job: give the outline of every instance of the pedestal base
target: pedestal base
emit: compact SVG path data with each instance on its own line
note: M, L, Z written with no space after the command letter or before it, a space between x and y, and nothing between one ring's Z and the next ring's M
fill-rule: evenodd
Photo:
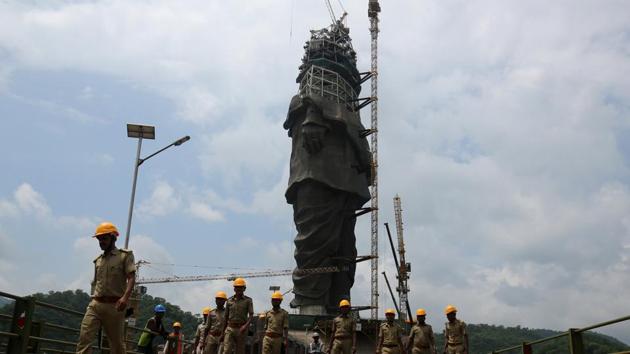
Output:
M327 314L326 307L322 305L305 305L299 307L299 314L302 315L325 315Z

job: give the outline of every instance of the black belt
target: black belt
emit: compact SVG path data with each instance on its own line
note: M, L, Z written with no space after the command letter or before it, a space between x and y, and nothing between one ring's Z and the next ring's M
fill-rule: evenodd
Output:
M398 347L398 344L383 344L383 347L391 348Z

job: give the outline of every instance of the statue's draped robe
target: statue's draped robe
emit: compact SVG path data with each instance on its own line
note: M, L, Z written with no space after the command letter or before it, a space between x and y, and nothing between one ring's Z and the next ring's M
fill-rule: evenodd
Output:
M295 258L298 270L338 265L345 266L349 270L337 273L307 274L294 273L293 278L295 298L292 306L321 305L334 308L341 298L349 296L354 280L356 252L354 228L356 219L354 212L370 199L368 187L371 173L371 156L366 138L359 136L365 129L362 124L358 113L349 111L344 105L316 96L296 96L292 98L284 126L292 140L289 184L285 195L288 203L293 204L295 225L298 233L295 239ZM322 140L322 150L310 155L303 146L302 126L314 124L327 128Z

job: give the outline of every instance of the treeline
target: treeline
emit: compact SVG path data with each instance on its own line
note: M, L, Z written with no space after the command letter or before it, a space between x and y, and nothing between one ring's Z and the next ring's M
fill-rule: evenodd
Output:
M506 348L517 345L523 342L527 342L552 336L562 332L543 329L531 329L518 326L514 327L509 327L480 324L468 324L467 326L470 339L471 353L489 353L493 350ZM626 350L630 350L630 347L615 338L597 333L593 333L589 332L584 334L584 338L585 353L590 354L605 354L619 352ZM534 353L557 354L569 354L568 337L562 337L551 341L539 344L533 346ZM439 348L443 347L444 339L441 333L442 328L434 328ZM521 353L520 349L511 352L514 353Z
M163 321L168 332L172 330L171 326L176 320L182 324L182 329L187 339L192 339L200 319L190 312L183 311L179 306L171 304L162 298L147 295L142 296L139 308L139 313L135 316L137 320L136 327L143 328L147 320L152 316L155 305L162 304L166 306L167 311ZM50 291L46 294L38 293L31 295L35 300L85 313L86 308L90 301L90 296L82 290L68 291L61 292L57 291ZM42 306L35 306L34 321L41 322L79 329L82 317L47 308ZM74 342L78 340L78 334L49 327L45 327L44 336ZM0 313L9 315L13 314L14 303L12 302L0 307ZM0 328L4 331L9 330L9 321L1 321Z

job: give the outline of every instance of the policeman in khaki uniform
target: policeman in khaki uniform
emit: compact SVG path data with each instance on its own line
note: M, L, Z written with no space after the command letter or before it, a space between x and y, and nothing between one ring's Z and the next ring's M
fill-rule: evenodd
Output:
M276 291L272 295L271 300L273 308L264 314L265 327L265 334L263 342L262 354L280 354L282 345L286 349L288 345L288 312L281 308L280 307L283 297L281 293Z
M208 320L211 309L210 307L204 307L202 310L203 321L198 326L195 335L193 347L194 349L193 354L202 354L202 349L201 349L203 341L205 337L206 329L208 325Z
M226 293L222 291L218 291L215 295L216 308L210 312L204 335L205 340L202 343L202 354L218 354L221 342L220 339L222 336L225 325L225 304L228 299Z
M249 326L253 318L253 303L251 298L244 295L246 287L245 279L240 278L236 278L233 283L235 295L228 299L226 306L226 312L225 314L226 320L223 338L223 352L226 354L244 354L247 334Z
M448 320L445 324L445 329L444 333L445 341L444 354L469 354L469 348L468 337L466 328L466 324L462 321L456 318L457 309L452 305L448 305L444 310Z
M109 341L110 349L110 354L125 354L125 348L123 330L125 311L135 283L135 271L134 256L131 251L116 248L115 243L119 234L117 228L112 223L104 222L97 227L93 237L98 239L99 245L104 252L94 260L95 271L91 294L92 299L87 308L81 324L79 339L77 346L77 354L91 353L93 341L99 328L102 327Z
M417 323L412 328L409 335L407 352L411 349L411 354L436 354L435 341L434 332L433 334L432 326L426 324L426 312L423 308L416 311L417 319Z
M403 348L402 339L403 329L394 321L395 317L395 312L392 308L385 311L386 321L381 324L379 331L379 337L376 350L376 354L400 354Z
M350 302L344 299L340 301L339 306L341 314L333 320L333 326L328 347L327 354L356 354L356 321L349 315L350 309Z

